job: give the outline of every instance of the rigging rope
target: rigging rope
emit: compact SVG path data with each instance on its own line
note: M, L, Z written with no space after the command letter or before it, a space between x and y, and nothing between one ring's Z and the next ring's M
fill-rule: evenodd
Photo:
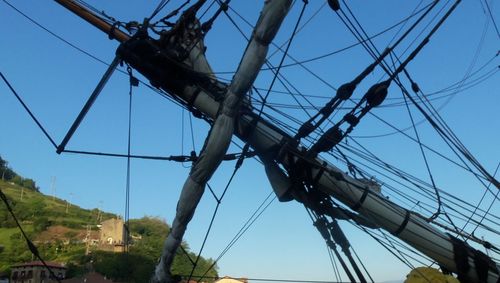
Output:
M171 1L169 0L162 0L157 6L153 12L152 13L147 20L148 23L162 10L164 9L166 5Z
M236 164L232 174L220 198L216 198L217 204L211 220L202 245L195 263L197 263L200 257L211 229L220 204L222 199L226 193L228 188L234 177L236 173L243 163L243 159L251 146L247 142L243 148L242 153ZM296 31L304 12L306 6L308 1L304 0L304 4L298 20L293 32L291 37L288 43L286 51L280 63L282 65L287 52L290 46ZM261 108L259 112L259 117L261 116L265 103L266 99L270 92L278 75L280 68L278 67L272 81L268 91L263 101ZM191 273L188 278L188 283L190 279L191 280L196 264L191 271ZM226 12L227 8L223 10L222 5L220 10ZM228 2L226 0L226 5Z
M451 199L446 200L453 206L446 205L447 208L458 213L461 213L453 207L457 207L467 211L468 213L472 213L474 206L465 202L461 199L451 196L455 201ZM383 182L386 188L392 191L394 191L398 194L403 196L410 201L419 203L424 204L434 209L434 208L429 205L425 204L424 202L413 199L404 192L397 189L386 182ZM452 229L442 225L437 222L433 222L436 224L450 231L453 231L458 234L456 229ZM500 235L498 231L490 228L484 225L480 225L485 229ZM413 189L400 182L397 181L389 177L389 179L397 183L401 186L406 187L412 190ZM460 214L464 217L461 220L465 221L469 217L465 214ZM377 174L387 177L384 173L377 171L373 171ZM500 223L496 223L492 221L489 217L488 220L498 226L500 226ZM365 164L364 168L371 170L374 170ZM470 209L463 206L460 202L472 208ZM479 243L484 242L475 238L474 240ZM430 215L433 211L425 209ZM495 216L487 213L485 214L489 216L495 218ZM421 194L421 190L414 192ZM473 223L479 223L474 220ZM447 197L451 195L446 194Z
M310 149L311 154L317 154L320 152L328 151L340 142L345 136L349 134L363 116L372 108L380 105L387 95L387 89L393 77L389 80L372 86L365 95L348 114L345 115L343 119L327 131ZM377 49L378 57L374 56L375 62L370 65L357 77L352 81L343 85L337 90L337 94L314 116L304 123L296 134L295 139L299 140L316 130L321 124L339 105L350 98L358 84L379 64L387 71L384 67L384 57L392 52L393 49L403 41L403 40L435 6L438 2L434 2L418 20L399 38L397 42L380 54ZM356 118L355 112L365 99L368 105L361 110L360 114ZM340 125L345 122L351 125L342 133ZM366 33L352 13L352 11L347 7L352 16L355 18L356 22L361 28L364 34L368 37ZM313 125L314 121L321 113L322 117ZM356 37L360 43L362 36ZM343 15L347 17L342 10L340 10ZM373 45L372 40L367 40ZM342 17L344 23L349 27ZM369 46L365 45L368 51ZM337 8L336 12L340 15Z
M484 213L474 229L472 231L466 241L471 237L481 224L491 209L500 192L500 190L496 193L495 197L490 204L488 208ZM480 201L467 221L464 225L462 229L462 231L463 231L478 209L485 196L487 191L485 191ZM500 162L499 162L495 171L493 175L494 176L496 175L500 167ZM488 185L491 185L491 181L490 184Z
M282 75L274 69L278 68L272 65L269 60L266 59L265 63L269 70L273 71L273 78L276 78L287 91L291 93L287 84L302 96L298 90ZM225 10L225 14L228 18L232 24L248 42L249 39L235 21ZM253 27L251 24L238 13L236 11L232 10L238 16L244 20L244 22ZM296 98L297 97L293 96L292 97L303 110L305 108L301 104ZM271 91L273 90L269 87L265 89L267 93L266 98ZM284 62L284 55L280 64L283 66ZM313 104L309 100L305 99L311 106ZM261 95L254 86L253 88L259 95ZM291 34L293 35L291 37L292 39L295 35L296 32ZM288 47L292 43L288 40ZM308 116L309 114L305 109L304 111ZM272 45L277 46L272 41L271 43ZM288 53L284 54L291 58ZM265 97L261 97L263 102ZM260 107L263 109L263 106Z
M410 118L413 128L415 136L418 142L419 149L425 164L428 175L435 192L438 204L438 206L437 211L428 219L432 221L440 214L441 214L442 206L441 198L438 190L432 173L430 167L428 160L422 145L418 131L415 124L414 119L412 114L405 96L403 95L405 99L406 106L408 114ZM450 218L450 222L454 225L453 222L452 222Z
M429 187L430 185L405 172L394 167L382 161L355 140L352 141L356 144L369 154L369 156L365 156L358 151L354 151L354 147L344 147L349 151L372 163L381 168L387 167L388 171L393 173L400 178L409 182L420 190L414 192L422 195L422 191L425 192L423 185L424 186ZM413 189L400 182L390 178L385 174L383 172L377 171L365 164L361 163L365 169L374 170L375 174L378 174L388 178L396 183L409 189ZM439 191L447 196L459 201L472 207L474 207L463 200L443 191ZM389 189L394 189L389 186L387 182L384 182ZM453 202L451 203L456 206L460 204ZM452 201L451 199L447 199L447 201ZM468 210L468 212L472 212L472 210ZM499 217L495 217L499 219Z
M25 240L29 250L42 264L45 268L49 271L51 278L55 279L58 283L61 283L61 278L55 274L51 267L49 267L45 261L41 256L37 248L29 238L20 224L12 208L9 203L9 201L7 197L0 188L0 197L5 205L10 214L14 220L21 233L21 234Z
M273 192L270 192L257 208L242 226L239 230L233 237L212 264L203 274L199 279L207 278L206 275L217 263L236 243L254 223L274 201L276 197ZM274 197L270 197L274 195Z
M457 150L485 177L485 179L493 183L496 188L500 190L500 183L487 172L484 168L472 155L465 147L449 128L446 124L444 124L445 128L439 126L439 120L435 121L413 98L406 90L402 89L404 94L416 107L431 125L449 146L450 148L464 164L468 168L471 170L470 168L463 159L456 151ZM433 109L434 113L437 118L442 120L439 114ZM482 183L484 187L488 187L482 180L478 178L478 180ZM432 109L433 107L429 102L428 104ZM417 95L421 100L423 99ZM477 179L477 175L473 174L475 175ZM494 193L490 191L492 194Z
M485 3L487 8L488 13L490 17L490 19L491 19L496 31L497 36L500 40L500 32L498 27L493 16L490 6L487 0L484 0ZM482 3L481 0L480 2Z
M479 84L496 74L499 70L499 66L495 66L491 69L483 74L479 74L483 70L497 57L499 52L496 52L494 56L488 60L480 67L468 76L448 86L442 88L442 89L431 92L427 92L425 95L429 101L432 101L455 95ZM400 102L388 103L379 106L379 108L397 107L405 105L403 98L395 97L387 97L386 100L396 101L401 100ZM294 109L297 108L290 104L267 103L269 105L273 105L277 107ZM386 134L366 136L352 136L355 137L363 138L380 137L398 133L397 130ZM319 98L330 99L332 96L302 94L304 96L314 98ZM273 93L283 94L287 94L292 96L301 94L298 93L292 93L284 91L272 90ZM412 129L411 125L401 130L404 131ZM425 118L415 124L418 125L425 121ZM321 106L314 106L310 109L319 109ZM462 89L456 90L458 85L462 85ZM254 88L258 90L265 90L267 89L256 87ZM443 104L437 109L439 110L445 105ZM446 94L444 93L453 91L453 93ZM472 77L478 75L477 79ZM357 100L352 97L353 102ZM341 107L337 109L347 109L342 107ZM437 96L440 94L444 94L445 95Z
M188 278L187 282L190 282L198 263L210 233L216 217L218 212L219 206L221 205L222 201L228 190L231 183L232 183L233 179L243 163L243 161L246 156L246 152L248 151L249 146L247 143L243 149L241 154L237 161L236 160L235 166L231 175L225 187L221 196L217 197L211 187L207 184L215 199L217 203L213 213L207 230L204 237L202 244L195 261L192 269Z
M126 179L125 198L125 213L124 217L126 230L125 247L125 252L128 253L129 251L130 228L130 224L129 220L130 216L130 172L131 160L130 156L131 152L131 141L132 119L132 113L133 91L133 87L137 87L139 85L139 81L133 75L131 66L127 66L127 71L129 75L129 96L128 119L128 128L127 151Z
M346 274L351 282L357 282L347 265L337 250L337 245L339 245L351 264L352 268L354 269L356 274L361 282L366 283L366 280L355 263L350 255L349 250L349 244L343 234L341 235L335 235L331 225L334 222L328 222L325 215L324 215L319 211L315 211L317 210L324 209L318 207L312 208L309 204L318 205L307 196L303 203L314 225L320 233L325 241L328 248L332 251L339 261ZM339 241L339 238L342 238L342 241ZM339 230L339 234L343 232Z
M352 224L353 226L367 234L375 240L383 247L392 254L399 260L406 265L412 269L415 267L404 257L408 257L422 265L428 265L423 262L403 252L397 248L394 244L395 242L399 246L406 249L414 254L424 258L428 261L431 261L427 257L418 252L404 244L399 241L392 240L386 236L386 232L382 229L378 229L374 230L380 233L387 243L385 243L379 238L375 234L375 232L373 232L362 225L357 224L356 222L351 219L347 219L348 223ZM332 199L331 200L333 205L340 209L344 209ZM392 249L387 246L387 245L391 245ZM395 251L397 251L397 255Z
M76 50L86 55L96 61L109 66L109 64L103 60L99 58L85 50L79 47L60 36L50 30L33 19L6 0L2 0L3 2L19 14L32 23L48 33L59 40L70 46Z
M212 27L215 20L217 19L221 12L226 11L228 10L229 4L231 0L224 0L226 1L222 3L216 2L219 3L219 7L216 12L208 21L204 23L199 27L200 31L201 34L197 36L197 39L192 43L190 47L187 48L186 54L190 54L193 50L200 42L206 35L208 32ZM215 1L211 3L215 3ZM201 19L202 15L200 18Z
M303 64L308 63L329 57L343 52L353 48L361 44L369 39L374 39L384 34L405 23L410 19L414 17L419 14L433 4L431 3L416 11L407 17L406 17L394 24L384 29L379 32L372 35L367 39L366 39L361 42L357 42L352 44L333 51L329 52L325 54L302 60L299 61L289 55L288 56L294 63L283 64L282 68L285 68ZM235 11L230 8L233 12L239 16L247 25L252 26L247 20ZM217 71L219 72L214 72L214 74L233 74L235 71ZM265 68L260 69L264 71L275 69L277 67L269 67ZM279 48L283 46L274 46L280 50Z
M148 159L153 160L162 160L182 162L191 161L195 161L197 157L180 155L181 156L171 156L167 157L155 156L135 155L129 154L131 153L125 154L95 152L75 150L69 150L65 149L61 152L68 153L101 156L117 157L126 158ZM53 146L57 149L57 145L53 139L45 128L39 121L17 92L10 83L0 70L0 76L5 83L8 87L11 92L29 115L31 118ZM238 154L227 154L224 158L224 160L232 160L238 158ZM249 156L254 156L254 153L248 153Z
M319 13L324 7L325 7L326 3L324 3L306 20L305 20L303 24L297 28L295 34L297 34L303 30ZM280 51L283 52L283 47L288 44L288 42L292 39L290 38L289 38L280 45L274 44L277 47L275 51L273 51L269 56L268 54L267 59L269 62L271 58ZM293 58L288 53L287 57ZM266 70L263 68L261 68L261 71Z
M296 59L289 54L286 54L289 58L300 66L310 74L317 78L319 80L324 84L330 88L336 91L336 88L311 70L312 69L308 68L303 64L302 64ZM245 38L247 38L245 34L232 18L226 11L225 15L226 14L232 23ZM242 16L236 11L231 9L232 13L233 12L248 25L252 28L254 26L250 23ZM267 68L263 69L262 67L261 70L270 70L274 72L275 67L270 64L269 60L266 60L266 64ZM282 48L273 42L270 43L279 50L283 52L285 52L284 51L280 49ZM222 74L218 72L217 72L216 74ZM229 73L233 73L235 72L231 72ZM280 82L284 85L281 81ZM297 33L296 30L295 33ZM295 35L294 33L293 36Z
M186 5L190 3L190 0L187 0L177 8L173 10L168 14L167 15L151 25L154 26L161 22L169 24L168 20L173 17L177 15Z
M93 6L82 0L72 0L78 3L80 5L91 11L96 15L100 15L102 19L111 24L117 23L118 22L115 18L108 15L103 11L98 9Z
M55 148L57 148L57 145L52 138L48 133L46 130L34 115L18 94L14 89L10 83L1 71L0 70L0 75L3 80L12 93L30 116L32 120L36 123L39 128L44 134L49 141L54 147Z
M447 139L454 144L457 148L465 157L473 165L489 180L500 190L500 183L492 177L472 155L465 148L451 132L453 138L455 138L458 145L451 140L444 132L442 128L438 126L430 116L418 105L412 99L402 85L396 81L396 82L403 92L415 105L422 113L425 117L437 131L445 140ZM435 32L456 7L460 1L456 1L454 4L445 14L434 27L415 50L411 53L405 61L401 63L394 73L390 73L384 68L390 76L390 80L392 80L396 77L399 72L403 71L408 62L413 59L418 52L422 49L429 40L429 39ZM438 113L435 114L439 117ZM483 183L484 187L486 185Z
M130 151L127 156L128 159L130 159ZM262 105L263 108L264 104L264 102ZM2 75L2 77L3 77L3 76ZM49 138L50 138L50 137L49 136ZM497 192L497 194L498 194L498 193Z

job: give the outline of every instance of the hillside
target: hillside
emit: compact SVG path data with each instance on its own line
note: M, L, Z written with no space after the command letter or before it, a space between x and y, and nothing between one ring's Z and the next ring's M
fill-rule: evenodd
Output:
M129 255L100 251L93 245L89 256L85 256L86 246L83 240L87 234L87 227L91 228L92 239L98 238L99 230L98 225L103 221L117 216L94 209L84 209L60 199L45 195L32 187L27 188L17 184L0 180L0 189L7 197L12 208L25 231L38 248L40 253L45 260L55 261L67 264L69 268L69 275L77 275L84 272L89 262L93 262L93 269L111 278L126 282L146 282L151 274L160 255L163 242L170 228L164 221L157 218L146 217L139 219L130 219L130 225L131 243ZM10 267L14 264L29 261L33 259L21 234L3 202L0 202L0 274L9 273ZM190 274L192 267L190 259L196 259L196 254L190 252L187 244L182 245L189 255L180 252L174 262L173 274ZM209 259L200 258L194 275L201 275L212 265L213 261ZM206 275L210 277L217 276L216 266Z
M81 241L86 233L87 224L95 230L99 221L116 217L112 214L101 212L97 209L88 210L68 203L64 200L45 195L35 190L12 183L0 180L0 188L7 197L16 216L32 241L37 244L41 253L51 259L62 261L69 261L76 255L84 251L84 246ZM2 202L0 206L0 273L7 271L12 264L33 259L13 219Z

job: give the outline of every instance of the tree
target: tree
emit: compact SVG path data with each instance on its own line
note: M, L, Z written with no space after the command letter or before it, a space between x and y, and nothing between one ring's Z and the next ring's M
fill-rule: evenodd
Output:
M0 156L0 168L2 171L7 168L8 168L8 162L5 160Z
M127 254L98 251L93 254L93 265L96 271L116 281L135 282L145 282L146 279L150 277L154 269L155 263L153 259L134 253ZM133 266L133 268L129 267Z
M129 222L130 230L131 234L137 234L143 237L148 237L152 236L161 237L165 237L169 233L170 229L167 223L163 220L159 218L145 216L140 219L131 219Z
M30 189L30 190L39 191L34 180L27 178L22 178L22 182L21 182L23 187Z
M0 175L2 180L9 180L13 178L16 174L8 167L8 162L5 160L0 156Z
M161 219L149 217L143 217L143 218L130 221L130 227L131 235L141 238L134 241L134 242L130 249L131 253L150 259L154 263L159 258L165 240L171 228ZM189 275L193 267L191 260L195 260L197 255L189 251L189 247L187 243L183 242L181 245L184 251L179 249L174 260L172 267L172 273L179 275ZM203 275L208 270L210 271L205 275L209 278L217 276L217 267L215 264L212 268L213 260L200 257L193 274L199 276ZM208 279L204 281L213 281Z
M20 176L8 166L8 162L0 157L0 176L3 181L9 180L16 184L32 190L39 191L39 189L36 185L35 181L31 179L27 178L24 178Z
M181 275L189 275L192 271L193 276L207 276L203 281L209 282L213 282L215 277L218 277L217 266L212 259L206 259L202 257L199 258L195 268L193 269L193 265L191 261L195 261L197 257L197 253L189 252L189 248L185 247L184 242L182 245L187 254L180 250L177 251L172 266L172 274Z
M2 181L3 179L5 181L10 180L16 176L16 173L8 167L4 167L6 168L2 169Z

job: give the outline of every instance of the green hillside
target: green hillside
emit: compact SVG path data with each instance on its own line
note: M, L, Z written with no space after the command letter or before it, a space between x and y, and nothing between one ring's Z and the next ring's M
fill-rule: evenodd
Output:
M72 228L84 228L88 225L94 225L98 224L98 219L105 220L116 216L113 214L101 212L97 209L90 210L81 208L73 204L68 204L66 200L55 198L51 196L47 196L39 192L12 183L8 183L0 180L0 187L9 200L13 208L18 219L24 224L33 225L36 220L46 217L51 225L61 225ZM9 215L5 213L7 211L3 209L0 212L0 227L15 227L15 224Z
M60 199L40 193L34 181L18 175L8 167L10 180L0 180L0 189L6 196L11 207L24 230L37 247L42 257L48 261L54 261L67 264L70 276L74 276L85 272L92 261L92 268L110 278L123 282L147 282L161 253L161 248L170 228L164 220L152 217L144 217L140 219L131 219L129 224L131 246L128 254L99 251L96 246L90 247L90 255L85 255L87 247L83 240L88 232L87 227L91 229L92 235L98 235L97 224L117 216L97 209L84 209ZM12 217L3 202L0 202L0 274L8 274L12 265L33 260L34 259ZM184 250L188 253L179 252L174 261L172 270L174 274L184 275L190 274L193 267L191 261L196 259L196 254L190 252L187 243L183 243ZM212 266L213 260L200 258L193 275L201 275ZM206 275L210 277L217 277L217 268L215 265Z
M85 232L87 225L95 228L99 221L109 219L116 216L109 213L100 212L96 209L90 210L81 208L73 204L69 204L64 200L47 196L33 189L23 187L13 183L0 180L0 188L7 197L15 215L30 238L38 247L41 254L49 260L55 260L63 262L71 261L75 256L84 252L85 246L77 236ZM0 205L0 273L7 271L12 264L31 260L32 256L13 219L2 201ZM62 235L56 235L50 234L62 230L66 232Z

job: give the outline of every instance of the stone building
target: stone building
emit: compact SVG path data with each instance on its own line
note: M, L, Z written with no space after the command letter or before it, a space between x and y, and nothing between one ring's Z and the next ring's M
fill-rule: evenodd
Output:
M57 279L52 277L48 269L39 261L29 262L12 266L10 282L13 283L53 283L57 282ZM66 274L66 267L61 264L53 262L46 262L47 265L59 279L64 279Z
M124 225L124 221L121 219L110 219L101 223L99 245L99 249L109 251L119 252L123 252L125 245L126 233Z

